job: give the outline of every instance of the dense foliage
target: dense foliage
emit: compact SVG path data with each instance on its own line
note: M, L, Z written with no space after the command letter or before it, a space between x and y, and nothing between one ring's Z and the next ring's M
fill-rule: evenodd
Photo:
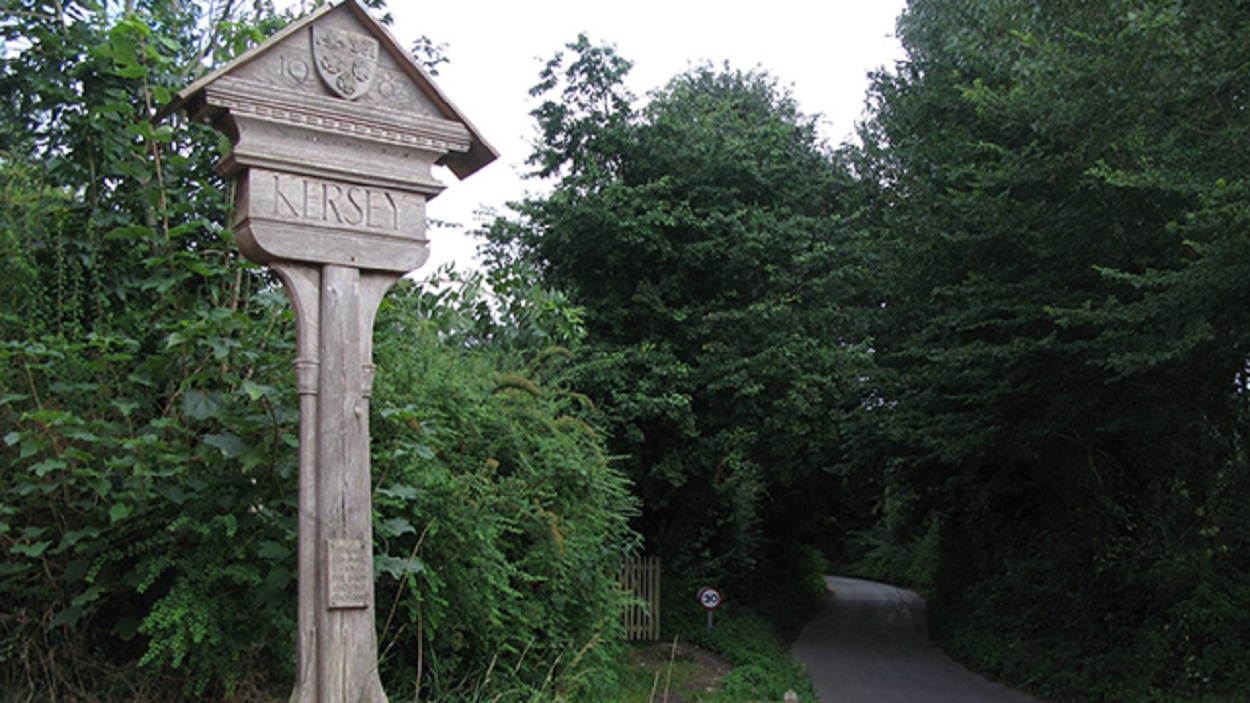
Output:
M379 611L391 610L381 636L385 668L393 672L392 695L410 695L418 683L435 700L497 700L547 700L569 695L579 700L603 700L612 683L603 673L619 650L621 613L627 596L617 585L623 557L638 548L627 524L635 503L621 474L608 465L590 401L565 385L569 351L559 346L539 350L514 372L500 372L500 354L442 345L445 318L430 320L429 310L472 310L480 300L462 289L440 304L418 285L404 284L386 299L378 324L378 377L375 397L381 422L374 424L375 490ZM451 328L478 337L483 324ZM519 279L495 277L496 286L525 285ZM484 318L467 315L493 328L496 314ZM560 341L559 327L548 327L550 339Z
M1244 695L1250 684L1244 652L1250 585L1250 479L1247 475L1245 372L1249 338L1246 200L1249 67L1242 51L1250 26L1246 5L1228 2L975 2L914 0L899 24L906 57L892 74L878 75L871 95L874 111L857 158L880 245L885 306L874 343L887 405L877 409L885 487L893 537L913 539L913 556L928 560L941 628L959 652L1002 674L1064 699L1142 701Z
M611 700L621 595L614 578L622 555L642 549L665 557L666 592L689 613L695 588L713 580L728 594L727 628L705 640L749 664L727 684L735 701L766 696L760 681L791 681L794 671L733 638L761 626L737 607L771 594L775 621L820 598L820 551L931 592L935 629L960 657L1061 701L1216 701L1250 696L1250 478L1248 456L1250 77L1250 8L1240 1L913 0L898 24L906 58L875 76L860 143L830 150L783 86L765 71L696 66L641 102L623 87L629 61L581 36L547 64L535 89L538 136L530 165L553 187L487 227L487 270L398 286L378 314L373 429L378 626L386 687L396 695L451 700ZM211 172L221 139L200 125L150 121L172 92L289 21L264 4L0 2L0 603L0 700L276 699L289 691L293 645L296 435L291 312L276 281L236 256L228 227L231 189ZM668 629L694 636L681 607L668 609ZM437 64L440 50L424 38L415 49Z
M857 407L859 370L868 363L861 328L828 304L864 286L850 229L839 216L848 171L819 140L814 120L801 114L790 95L768 74L702 66L677 77L639 109L622 84L629 62L582 37L549 63L533 93L544 100L535 112L541 134L532 159L538 174L556 181L552 195L517 204L517 219L496 221L488 233L495 257L528 261L586 310L588 337L576 377L607 416L612 446L635 483L643 505L638 525L652 552L664 556L668 569L686 580L674 592L692 594L700 579L720 579L739 596L777 583L792 549L824 527L811 517L836 515L835 467L845 414ZM768 583L754 581L772 570Z
M938 627L955 650L997 673L1066 700L1183 700L1244 695L1250 684L1243 651L1250 598L1250 485L1246 453L1247 263L1246 249L1247 13L1243 2L914 2L898 24L906 58L875 77L861 143L831 153L820 144L810 122L767 74L701 67L679 76L640 108L621 85L629 62L581 38L549 63L538 87L536 174L555 181L551 195L519 204L515 221L497 221L489 233L496 257L527 260L586 309L588 352L577 373L609 419L612 440L644 500L639 525L649 546L694 577L732 575L736 587L765 572L775 579L778 545L846 537L837 555L932 590Z
M5 62L0 73L0 175L4 179L0 261L0 425L5 429L0 449L0 544L4 548L0 653L5 695L53 699L95 694L163 697L162 691L204 693L244 681L262 686L269 674L258 662L285 661L292 612L286 591L294 567L282 558L294 526L288 484L293 478L288 364L290 324L267 280L235 259L225 229L228 190L211 175L216 135L149 122L154 110L184 78L185 68L235 52L274 26L273 19L240 16L250 30L158 4L112 20L91 5L5 3ZM171 680L116 675L136 663L175 674Z
M4 40L0 77L0 423L0 700L278 700L290 693L294 644L297 403L291 369L294 329L287 299L270 275L238 259L227 227L232 188L212 174L220 138L202 125L151 122L155 109L197 75L252 45L288 21L261 3L212 5L212 16L193 3L5 3L0 14ZM608 467L590 407L561 380L560 353L545 352L580 335L579 312L514 266L426 291L407 285L386 300L376 342L381 369L374 398L378 621L388 690L465 699L520 700L592 693L611 682L583 674L611 652L622 602L616 572L634 540L625 523L634 506L620 474ZM486 281L498 292L488 304Z

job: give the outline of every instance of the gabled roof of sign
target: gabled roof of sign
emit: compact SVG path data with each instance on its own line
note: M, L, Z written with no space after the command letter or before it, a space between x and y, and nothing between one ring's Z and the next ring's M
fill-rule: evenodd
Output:
M498 153L481 135L469 120L445 95L426 72L402 47L391 33L354 0L342 0L327 4L305 17L289 25L271 37L177 93L174 99L158 113L157 119L161 119L181 109L188 108L194 111L205 89L220 79L239 70L267 53L288 38L298 33L340 7L346 6L362 27L369 31L404 74L444 119L459 123L470 133L471 145L467 153L448 153L441 161L461 180L498 158Z

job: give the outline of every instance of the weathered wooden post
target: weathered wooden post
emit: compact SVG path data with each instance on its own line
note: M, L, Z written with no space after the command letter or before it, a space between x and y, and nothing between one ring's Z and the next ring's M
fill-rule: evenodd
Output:
M228 136L234 147L217 168L237 181L236 241L245 256L278 272L293 302L297 319L297 380L300 396L299 632L297 646L297 677L291 703L377 703L387 701L378 676L374 604L368 413L374 368L371 363L373 319L384 292L402 276L426 260L425 203L444 188L431 174L433 164L444 164L463 179L497 157L494 151L389 34L353 0L319 10L181 92L165 112L184 109Z

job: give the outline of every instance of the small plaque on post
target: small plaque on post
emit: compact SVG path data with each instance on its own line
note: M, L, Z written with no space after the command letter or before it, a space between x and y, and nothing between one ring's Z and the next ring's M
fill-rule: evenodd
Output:
M350 539L329 539L328 544L328 609L348 609L367 608L372 600L373 577L366 568L367 560L366 546L363 541Z

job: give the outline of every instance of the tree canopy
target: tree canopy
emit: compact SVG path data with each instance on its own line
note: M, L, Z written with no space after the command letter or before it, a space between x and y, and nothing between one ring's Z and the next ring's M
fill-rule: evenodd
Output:
M638 107L619 86L626 63L582 37L543 74L535 164L556 183L552 195L520 204L516 221L497 221L489 233L496 256L525 258L586 310L588 355L578 374L607 417L613 444L644 502L638 524L649 546L690 568L748 575L781 545L837 534L831 554L932 589L939 628L968 658L1057 695L1143 700L1244 690L1247 667L1234 660L1246 622L1230 605L1244 600L1247 482L1245 452L1247 332L1244 179L1247 14L1238 3L915 2L898 22L906 59L875 76L860 142L830 150L777 81L764 73L703 66L684 73ZM1133 682L1095 683L1108 670L1145 672Z
M897 469L891 484L909 496L915 515L938 515L944 524L936 585L954 633L999 633L979 654L998 670L1068 696L1067 686L1029 662L1039 656L1104 700L1141 700L1244 687L1246 668L1232 659L1244 618L1219 606L1246 599L1244 560L1246 481L1244 442L1247 341L1244 199L1247 65L1237 47L1248 28L1245 8L1235 3L915 2L898 24L907 56L894 73L878 74L871 95L874 110L855 161L863 174L884 262L885 302L874 348L889 402L884 435ZM1095 671L1143 671L1137 682L1094 687Z
M803 526L792 520L794 501L809 495L815 510L826 514L835 490L805 491L805 487L833 481L840 416L857 405L857 370L867 364L863 330L828 305L864 285L853 230L842 216L849 170L820 139L814 118L804 115L777 79L765 73L704 65L676 77L639 108L621 86L628 65L608 47L592 46L584 36L567 47L577 58L559 56L549 64L535 93L545 100L535 111L542 133L533 155L542 175L558 177L552 195L518 204L518 220L498 220L487 234L495 257L527 259L585 310L588 336L576 377L605 415L612 444L643 500L639 525L650 547L695 579L735 574L745 590L757 564Z

